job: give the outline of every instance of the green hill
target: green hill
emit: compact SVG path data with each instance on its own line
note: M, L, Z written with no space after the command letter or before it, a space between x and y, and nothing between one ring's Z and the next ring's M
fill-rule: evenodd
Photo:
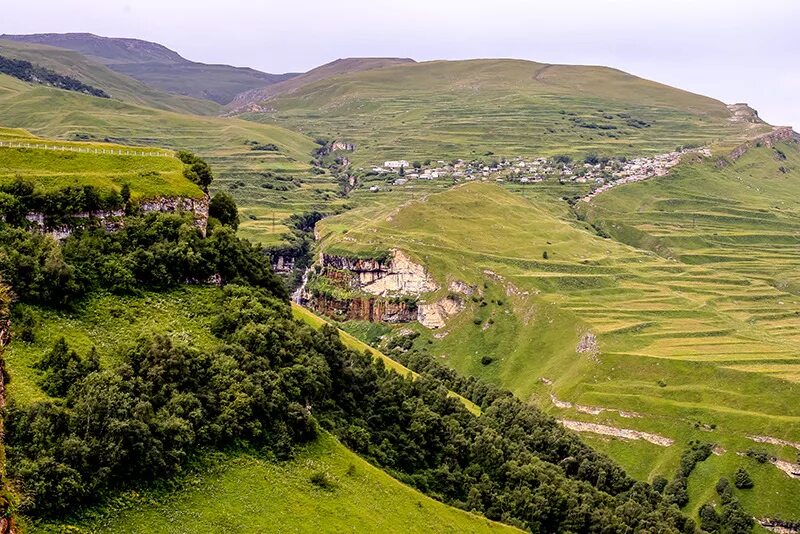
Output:
M796 336L800 306L796 290L796 190L800 185L800 152L795 145L780 145L778 151L760 147L720 170L710 161L682 165L668 177L617 188L598 197L582 216L621 241L601 237L542 184L541 190L473 183L422 197L398 207L369 206L318 223L322 250L369 256L377 251L400 248L425 266L443 289L455 279L478 287L482 298L473 300L441 330L430 331L415 323L401 325L421 334L414 347L431 352L462 373L478 375L508 388L564 419L656 434L675 441L668 446L584 433L591 444L605 451L642 479L674 474L682 450L691 440L714 441L725 451L693 486L690 511L713 495L713 484L741 464L753 469L756 464L736 454L762 445L781 460L796 462L797 451L788 446L757 444L747 437L754 434L800 443L800 414L794 401L798 394ZM784 488L771 499L742 496L754 516L790 515L799 508L797 482L774 466L758 468L764 487ZM425 296L427 303L447 296L447 288ZM669 260L648 249L672 252ZM344 328L364 331L356 322Z
M262 102L280 95L290 94L307 85L341 75L409 63L414 63L412 59L396 58L343 58L315 68L307 72L267 86L243 92L234 98L227 107L234 111L242 111L253 105L257 105Z
M758 126L730 122L731 115L724 103L604 67L552 65L519 60L472 60L414 63L344 74L302 86L289 94L275 96L262 105L271 111L244 115L249 119L301 128L310 135L349 140L358 146L353 158L356 163L377 163L387 159L427 159L478 158L490 153L497 156L604 153L633 155L671 151L678 145L703 143L745 135Z
M215 64L211 65L187 60L175 52L159 44L137 39L103 37L86 33L60 34L0 35L0 39L50 46L74 51L105 65L112 70L133 78L151 88L170 93L212 101L218 104L227 104L238 94L248 90L262 87L291 78L294 74L269 74L254 69Z
M35 183L37 190L44 192L59 190L66 187L91 185L102 191L119 191L124 184L129 185L133 199L169 196L202 197L203 191L183 175L184 165L171 152L149 148L125 146L108 143L93 143L58 141L38 138L23 130L0 128L0 185L7 185L19 178L28 179Z
M40 44L31 44L12 41L0 38L0 56L26 60L64 75L70 76L108 93L112 98L136 105L141 105L163 110L195 114L209 115L216 114L219 108L216 104L203 100L170 94L150 87L124 74L117 73L100 63L77 52Z
M518 530L442 504L404 485L348 450L329 435L325 435L299 453L293 461L273 462L248 454L231 454L221 466L191 475L182 489L166 494L131 494L114 509L99 513L99 518L75 522L79 532L141 534L154 532L173 533L208 531L222 528L227 532L337 532L341 531L374 532L450 532L455 533L514 532ZM316 472L327 472L338 482L334 490L319 489L309 481ZM28 530L32 532L48 532L57 526L44 525Z

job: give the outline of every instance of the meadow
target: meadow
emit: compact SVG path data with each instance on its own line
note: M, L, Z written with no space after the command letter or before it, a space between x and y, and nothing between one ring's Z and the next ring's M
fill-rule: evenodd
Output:
M142 199L176 195L195 198L202 197L204 191L183 176L184 165L172 153L143 147L134 147L103 143L91 143L56 141L39 138L15 129L0 128L0 143L22 144L26 147L0 146L0 185L6 185L19 178L35 181L37 190L44 192L57 191L66 187L93 186L102 191L119 191L125 183L130 186L132 199Z

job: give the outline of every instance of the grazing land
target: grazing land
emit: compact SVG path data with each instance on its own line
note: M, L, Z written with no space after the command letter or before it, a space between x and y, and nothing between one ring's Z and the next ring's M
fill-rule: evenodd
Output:
M795 145L781 145L777 149L757 148L720 170L709 160L682 165L670 176L615 188L580 206L577 214L546 192L487 184L472 183L415 200L395 209L362 208L319 222L323 251L349 250L353 254L400 248L426 267L443 289L456 279L480 289L480 301L468 300L465 309L439 330L431 331L416 323L402 325L421 333L416 343L459 371L492 380L564 418L666 436L676 442L671 447L588 434L590 440L643 479L674 472L682 449L692 440L714 441L722 446L725 470L744 460L736 454L754 446L752 432L796 442L800 436L800 413L794 400L798 397L796 333L800 324L800 301L794 292L797 239L794 224L800 153ZM796 491L784 491L772 500L747 499L759 516L800 509ZM800 484L771 464L758 471L766 486L792 488ZM795 448L770 444L766 448L779 459L797 462ZM446 288L422 297L428 303L446 296ZM619 240L598 236L605 231Z

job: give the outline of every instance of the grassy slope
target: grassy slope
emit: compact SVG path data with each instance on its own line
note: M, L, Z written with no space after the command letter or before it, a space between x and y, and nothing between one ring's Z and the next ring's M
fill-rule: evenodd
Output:
M672 150L678 144L704 143L721 138L737 137L748 127L728 122L729 112L721 102L602 67L549 65L519 60L474 60L466 61L438 61L404 65L342 75L307 85L289 95L282 95L267 102L277 112L245 115L251 119L293 126L311 134L352 140L359 145L352 158L358 164L398 158L448 160L454 157L480 157L490 151L498 156L545 155L560 153L584 154L591 151L632 155ZM616 128L607 130L579 127L572 119ZM629 118L645 121L650 127L637 128L628 124Z
M0 39L0 55L29 61L47 68L63 75L68 75L92 86L102 89L114 99L121 100L131 104L142 105L164 110L195 114L210 115L218 113L221 108L212 102L170 94L152 88L128 76L115 72L98 62L89 59L77 52L38 44L29 44Z
M176 533L219 531L242 533L269 532L438 532L467 533L520 531L453 508L434 500L399 482L342 446L331 435L323 435L318 441L308 446L292 461L277 463L247 454L233 454L217 469L199 476L191 476L184 488L170 495L129 495L122 510L108 512L97 519L79 522L75 525L82 531L102 533ZM337 486L334 490L320 489L309 482L311 474L323 471L335 478ZM32 528L31 532L56 530L55 525Z
M493 185L474 183L409 203L400 209L364 208L320 222L324 248L374 249L399 246L427 266L443 287L454 278L482 287L488 306L472 303L445 328L446 337L437 339L420 326L422 342L433 341L432 351L461 372L479 375L503 385L560 416L663 434L676 440L676 445L664 448L642 442L627 444L612 439L590 438L641 479L674 472L682 448L690 439L717 440L728 452L723 456L729 464L741 461L734 453L755 445L745 437L754 431L776 437L800 441L800 410L796 402L800 386L767 373L750 373L732 369L729 361L746 359L757 365L796 359L790 328L785 333L762 327L731 310L742 307L742 300L763 303L764 310L780 301L791 307L796 298L759 280L750 281L735 273L715 271L706 265L683 264L598 236L568 212L566 205L529 188L527 198ZM638 412L642 418L626 418L610 411L594 416L571 409L561 410L551 405L550 393L572 402ZM800 509L800 491L758 503L754 512L763 515ZM597 334L601 352L597 360L575 352L578 341L587 330ZM765 474L775 487L794 487L798 484L770 465ZM796 453L790 448L766 447L774 453L793 462ZM697 421L717 427L712 433L694 427ZM481 356L488 354L497 358L491 365L481 365ZM483 272L486 268L502 276L503 280ZM551 387L542 382L542 377L554 381ZM430 300L445 293L440 289Z
M306 532L310 531L331 532L344 528L361 532L399 531L420 532L460 532L515 531L510 528L444 505L402 484L348 450L330 436L323 436L291 462L277 463L245 453L232 453L210 470L192 474L179 490L169 493L153 491L129 492L105 506L89 511L74 525L89 532L190 532L223 528L229 532ZM169 293L146 293L138 297L96 296L80 303L73 312L61 312L25 306L38 317L34 343L13 340L4 353L7 369L11 377L8 394L15 402L28 403L47 398L36 384L36 372L31 366L63 335L79 354L85 354L95 345L104 367L117 363L121 348L133 344L142 332L161 332L202 347L212 348L218 341L208 333L211 317L205 313L206 305L219 290L207 287L186 287ZM329 492L315 487L309 481L310 474L325 470L336 478L339 487ZM30 532L61 531L65 524L27 525ZM323 321L296 308L303 319L316 327ZM365 348L356 340L345 337L344 342L358 350ZM356 473L347 474L351 464Z
M123 184L129 184L134 199L174 195L198 198L203 196L202 190L183 176L184 165L172 155L164 156L150 156L95 153L95 151L135 151L141 153L168 153L141 147L130 147L106 143L83 143L48 140L36 137L23 130L0 127L0 142L21 143L29 144L31 148L0 147L0 184L8 183L19 177L35 181L37 189L44 191L59 189L68 186L92 185L102 190L120 190ZM43 148L48 146L68 149L59 151ZM87 152L76 152L72 150L81 150Z

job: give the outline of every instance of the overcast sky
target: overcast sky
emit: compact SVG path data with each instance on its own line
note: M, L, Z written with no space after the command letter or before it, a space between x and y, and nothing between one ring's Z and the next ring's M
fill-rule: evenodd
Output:
M746 101L756 108L764 119L774 124L789 124L800 130L800 0L398 0L265 0L36 0L29 2L9 2L1 8L0 33L89 32L107 36L140 38L164 44L191 60L247 66L270 72L304 71L336 58L358 56L401 56L419 60L488 57L514 57L552 63L604 65L730 102Z

